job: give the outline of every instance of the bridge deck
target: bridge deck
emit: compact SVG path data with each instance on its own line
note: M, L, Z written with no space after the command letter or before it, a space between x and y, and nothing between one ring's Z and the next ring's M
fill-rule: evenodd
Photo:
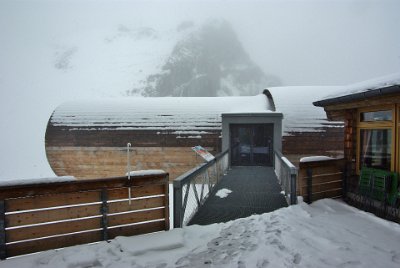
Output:
M281 193L281 189L276 176L272 167L247 166L249 167L233 167L228 173L217 185L204 204L194 216L188 225L198 224L201 225L206 225L214 223L226 222L235 219L247 217L254 214L260 214L270 212L283 207L288 206L284 197ZM215 195L220 189L228 189L232 191L226 198L221 198Z

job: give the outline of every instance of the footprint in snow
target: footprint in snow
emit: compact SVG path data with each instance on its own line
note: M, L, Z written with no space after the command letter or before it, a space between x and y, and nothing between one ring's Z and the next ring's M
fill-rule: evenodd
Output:
M260 259L257 263L256 267L259 268L264 268L268 266L269 265L269 261L265 259L261 260Z
M258 247L258 232L255 231L254 224L238 221L220 231L220 236L210 241L207 245L207 249L200 252L193 252L177 261L176 264L179 267L190 267L213 266L220 266L232 264L234 260L245 252L256 250ZM238 267L245 267L245 263L242 261L237 262Z
M396 263L400 264L400 253L397 253L393 251L391 252L392 256L392 260L395 264Z

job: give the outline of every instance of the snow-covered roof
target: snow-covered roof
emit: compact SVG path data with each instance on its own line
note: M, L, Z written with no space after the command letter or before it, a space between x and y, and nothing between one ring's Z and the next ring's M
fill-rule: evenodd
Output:
M360 82L352 84L346 86L336 87L341 90L335 94L331 94L324 97L319 100L314 102L314 105L319 106L323 106L337 103L353 101L375 96L380 95L396 93L400 93L400 72Z
M80 129L111 129L148 130L187 131L192 133L216 129L221 129L221 114L225 112L253 112L255 113L273 111L274 107L272 100L263 94L255 96L227 97L173 97L151 98L140 98L104 99L68 102L63 104L56 109L50 119L50 123L54 126L65 126Z
M308 132L323 131L324 127L342 127L344 123L328 121L326 114L323 108L313 106L313 102L321 98L327 94L334 94L341 91L342 87L326 86L290 86L288 87L276 87L268 88L273 97L276 108L276 110L283 113L283 130L286 135L292 132Z
M274 100L277 111L283 112L284 118L283 123L284 133L297 132L305 132L316 131L325 127L335 127L342 126L343 123L328 121L327 116L323 108L315 107L338 102L349 101L379 94L387 94L395 92L400 92L400 87L395 85L400 85L400 73L394 73L389 75L357 83L345 86L319 86L279 87L269 88Z

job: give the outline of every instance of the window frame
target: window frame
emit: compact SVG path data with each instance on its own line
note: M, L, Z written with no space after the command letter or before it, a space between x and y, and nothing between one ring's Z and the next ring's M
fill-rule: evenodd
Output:
M397 170L400 166L400 163L397 163L400 156L399 147L399 139L397 136L398 131L400 131L400 123L398 120L398 113L400 113L400 109L398 105L392 104L394 105L388 105L372 106L367 108L363 108L357 109L357 137L356 160L356 173L359 174L360 170L360 166L361 134L361 130L376 129L378 130L383 129L387 129L391 130L392 139L391 150L391 164L390 170L393 171ZM368 112L384 111L387 110L392 110L392 120L382 121L361 121L361 113Z

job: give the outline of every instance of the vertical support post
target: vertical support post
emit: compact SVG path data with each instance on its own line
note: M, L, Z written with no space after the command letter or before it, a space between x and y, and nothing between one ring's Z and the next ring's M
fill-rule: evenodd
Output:
M216 185L219 181L219 175L218 166L219 162L217 159L215 162L215 171L214 169L215 173L215 183Z
M307 193L308 197L307 202L308 204L312 203L312 168L307 168Z
M5 226L6 228L5 221L5 202L4 200L0 200L0 259L3 260L7 258L6 245L6 233Z
M131 205L132 198L131 197L131 176L130 174L131 170L130 155L130 151L131 143L127 143L127 172L129 184L128 193L129 205Z
M165 226L165 230L169 230L170 228L170 224L169 207L170 200L169 197L169 175L166 175L165 192Z
M107 202L108 198L107 189L103 188L101 192L101 199L102 203L101 205L100 212L102 215L101 221L102 233L102 239L105 240L103 241L108 240L108 232L107 228L108 224L107 216L108 212L108 207Z
M182 203L182 185L178 182L174 181L173 187L173 191L174 205L173 203L174 209L174 228L182 228L183 222Z
M297 190L296 183L297 177L295 173L291 173L290 180L291 180L290 185L291 183L291 189L290 200L290 204L293 205L297 204Z

